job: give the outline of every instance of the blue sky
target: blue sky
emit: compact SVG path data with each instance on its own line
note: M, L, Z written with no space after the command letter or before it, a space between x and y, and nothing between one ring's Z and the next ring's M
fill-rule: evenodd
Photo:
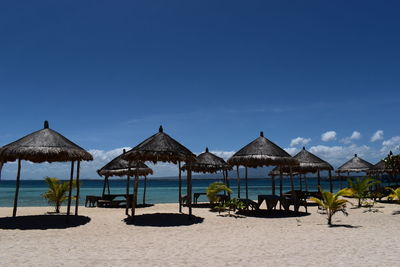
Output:
M387 154L390 148L399 154L400 136L398 118L400 99L400 34L399 2L395 1L195 1L9 1L0 4L0 63L1 115L0 146L42 127L44 120L49 120L51 127L95 154L96 160L83 170L84 177L97 177L94 170L120 152L122 147L131 147L156 132L160 124L164 125L165 131L196 153L203 151L205 147L227 156L252 140L263 130L266 137L294 154L304 144L313 152L338 166L357 152L372 163ZM28 179L48 175L49 166L29 165L23 176ZM173 175L177 170L160 164L156 172L158 176ZM3 169L3 178L15 177L15 165L7 164ZM62 176L69 175L58 164L52 164L52 174ZM330 131L328 137L323 141L321 135ZM371 143L371 138L378 130L375 140Z

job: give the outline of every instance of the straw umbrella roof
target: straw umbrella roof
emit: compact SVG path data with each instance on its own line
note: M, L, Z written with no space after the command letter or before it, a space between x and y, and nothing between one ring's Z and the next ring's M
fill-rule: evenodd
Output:
M292 158L299 160L299 166L296 166L292 168L293 173L314 173L318 171L319 170L333 170L334 168L328 163L312 153L308 151L307 151L304 146L303 149ZM275 175L279 174L279 170L278 168L274 168L270 173L270 175ZM282 170L284 174L288 174L289 172L289 168L285 166Z
M385 160L380 160L379 162L374 165L373 166L368 172L371 173L387 173L392 172L392 169L387 167ZM390 153L389 152L388 157L391 157L393 154L391 150Z
M123 159L130 161L140 160L141 161L151 161L155 163L159 161L164 162L170 162L175 164L179 161L188 162L195 161L196 156L188 149L184 146L172 138L167 134L163 132L162 126L159 127L159 132L145 140L122 156Z
M141 176L145 176L153 174L153 170L146 165L142 162L133 161L131 162L122 159L122 155L126 154L125 148L122 154L118 156L112 160L96 172L101 176L126 176L124 175L132 176L136 175Z
M227 162L231 165L240 165L250 167L259 167L273 165L299 165L298 161L290 156L287 152L263 136L265 135L261 132L259 137L241 149L232 156Z
M16 159L26 160L37 163L46 162L53 162L80 161L88 161L93 160L92 155L85 150L69 140L57 132L49 128L49 124L46 120L44 123L44 128L40 130L27 135L16 141L6 145L0 148L0 161L5 162L18 160Z
M386 167L386 164L384 160L380 160L379 162L374 165L373 166L368 172L371 173L380 173L389 172L393 171L391 169Z
M345 163L336 170L336 172L340 173L343 172L365 172L373 168L373 165L370 163L357 156L357 154L355 154L355 156L351 159Z
M231 167L226 163L224 159L221 158L210 152L208 148L206 148L205 152L202 153L196 157L196 161L190 164L191 168L192 171L197 172L210 173L214 173L218 171L227 170L231 169ZM185 164L181 169L186 170L188 164Z

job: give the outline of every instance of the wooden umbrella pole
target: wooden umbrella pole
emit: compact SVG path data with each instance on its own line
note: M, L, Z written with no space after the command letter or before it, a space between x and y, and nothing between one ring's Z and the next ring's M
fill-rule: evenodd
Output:
M294 182L292 169L291 165L289 168L290 174L291 188L292 193L294 190Z
M228 174L228 170L224 170L226 179L226 184L229 189L230 187L230 186ZM228 193L229 199L231 195L229 191L228 190Z
M18 159L18 167L16 181L16 188L14 201L13 212L13 217L16 217L17 211L18 196L19 194L20 181L21 163L21 159Z
M283 185L282 187L283 179L282 169L283 168L279 167L280 177L279 186L280 184L280 197L282 197L283 193ZM280 210L282 209L282 205L280 200L280 204L279 207L280 205Z
M145 174L144 179L144 184L143 199L143 205L147 204L146 203L146 197L147 183L147 177Z
M309 190L308 183L306 175L307 174L303 174L305 184L305 188L308 193Z
M225 174L224 170L222 170L223 178L223 182L225 186L227 186ZM224 191L224 196L226 196L226 190L222 190Z
M245 181L246 185L245 183L246 187L246 199L248 199L248 169L249 168L245 167Z
M275 195L275 175L271 175L271 183L272 191L272 195Z
M303 188L302 183L302 178L301 174L298 174L299 176L300 190L301 192Z
M137 170L136 172L134 182L134 187L132 207L132 215L131 213L132 218L132 220L135 215L135 211L137 203L137 199L138 185L139 181L137 173Z
M73 178L74 170L74 161L72 161L71 164L71 170L70 174L69 189L68 201L67 212L67 223L69 219L71 205L72 193Z
M79 201L80 195L80 164L80 160L78 160L77 163L77 168L76 181L77 185L76 183L77 188L76 195L75 212L75 216L79 215L78 214Z
M107 183L108 193L110 196L110 190L109 177L107 177Z
M104 177L103 186L102 197L104 198L106 188L106 184L107 176Z
M317 172L317 176L318 178L317 177L318 189L321 185L321 182L320 171L318 168Z
M181 167L181 163L182 162L178 161L178 169L179 167L178 174L178 187L179 185L178 194L179 208L179 212L182 213L182 180Z
M129 207L129 199L130 201L129 192L130 181L130 177L128 174L127 178L126 191L126 205L125 214L128 215L129 215L129 211L128 213Z
M241 192L240 187L240 180L239 169L239 165L235 166L238 168L236 168L237 174L237 191L238 189L237 195L240 200L240 190Z
M329 176L330 190L331 194L333 192L333 188L332 177L331 170L329 170Z
M187 170L187 203L189 210L189 214L191 217L192 213L192 173L190 165ZM187 165L188 167L188 164Z

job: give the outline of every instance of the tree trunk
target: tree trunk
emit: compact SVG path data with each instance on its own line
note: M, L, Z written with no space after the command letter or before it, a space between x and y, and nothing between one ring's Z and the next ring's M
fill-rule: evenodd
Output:
M332 216L331 212L328 212L328 225L332 225Z

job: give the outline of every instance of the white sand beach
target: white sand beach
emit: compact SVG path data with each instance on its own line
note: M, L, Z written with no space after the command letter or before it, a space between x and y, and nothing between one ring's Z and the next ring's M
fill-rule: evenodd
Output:
M325 215L317 214L317 207L309 207L310 215L301 217L269 218L246 217L242 218L218 216L205 208L194 208L194 214L202 219L195 220L196 224L170 227L128 225L123 221L125 217L123 209L80 208L80 214L89 217L90 221L80 226L63 229L32 230L6 229L4 221L0 221L0 257L2 266L232 266L329 266L394 266L400 263L400 244L398 240L400 225L400 205L378 203L372 212L367 208L355 209L349 208L349 217L339 214L334 216L335 227L327 227ZM177 204L158 204L151 207L138 209L136 214L177 213ZM50 207L21 207L18 212L18 216L33 215L42 215L53 209ZM11 216L12 208L0 208L0 217ZM138 220L144 225L152 222L147 220ZM176 221L188 223L183 217ZM165 224L167 219L161 219Z

